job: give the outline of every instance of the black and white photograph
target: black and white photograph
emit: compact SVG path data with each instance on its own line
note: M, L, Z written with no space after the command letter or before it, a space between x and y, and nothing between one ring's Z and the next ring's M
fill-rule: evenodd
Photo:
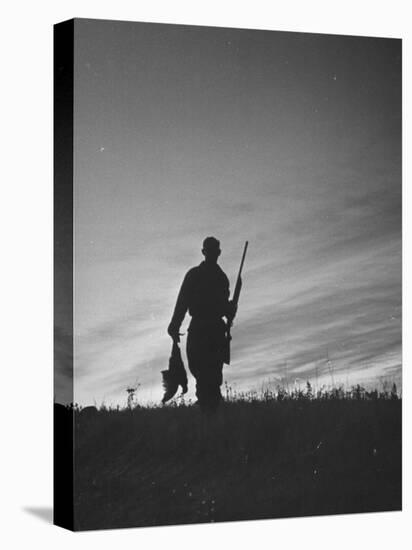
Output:
M109 529L402 510L402 202L402 43L399 39L85 19L76 19L55 25L55 359L54 406L56 438L55 523L76 530ZM71 512L59 503L71 493Z

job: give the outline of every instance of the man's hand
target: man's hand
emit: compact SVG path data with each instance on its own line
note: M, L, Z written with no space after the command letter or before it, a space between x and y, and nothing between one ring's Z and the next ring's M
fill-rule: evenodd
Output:
M180 341L180 339L179 328L172 324L172 323L170 324L169 325L167 331L169 335L172 339L174 343L179 343Z

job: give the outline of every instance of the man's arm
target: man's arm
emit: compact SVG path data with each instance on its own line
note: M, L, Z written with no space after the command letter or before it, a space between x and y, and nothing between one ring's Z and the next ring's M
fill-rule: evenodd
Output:
M180 341L179 333L180 327L183 321L189 306L189 299L190 277L189 273L187 273L184 279L179 292L174 311L172 318L167 330L173 341L178 342Z

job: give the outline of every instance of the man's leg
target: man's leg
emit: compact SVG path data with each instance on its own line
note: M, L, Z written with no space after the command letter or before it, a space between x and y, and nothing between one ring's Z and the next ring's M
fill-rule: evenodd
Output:
M200 368L202 358L201 341L201 333L197 330L190 327L188 333L186 345L186 351L189 370L196 380L196 396L201 407L204 400L203 390L203 385L201 382L201 373L203 369Z
M215 363L210 363L202 365L204 368L200 369L196 378L196 393L201 409L207 411L215 411L218 407L222 399L220 387L222 383L222 371L223 363L222 366Z
M189 368L196 380L196 395L201 409L211 411L216 409L222 399L221 391L223 362L222 355L222 338L224 338L224 333L220 324L209 329L190 327L187 339L187 353Z

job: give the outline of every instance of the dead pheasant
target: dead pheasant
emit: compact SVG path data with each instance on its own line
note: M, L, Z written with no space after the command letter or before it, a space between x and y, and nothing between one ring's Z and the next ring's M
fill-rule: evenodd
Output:
M169 368L162 371L162 377L163 387L165 392L161 403L165 403L174 397L180 385L182 388L182 394L185 394L188 390L188 381L186 372L178 344L175 341L173 344L171 356L169 360Z

